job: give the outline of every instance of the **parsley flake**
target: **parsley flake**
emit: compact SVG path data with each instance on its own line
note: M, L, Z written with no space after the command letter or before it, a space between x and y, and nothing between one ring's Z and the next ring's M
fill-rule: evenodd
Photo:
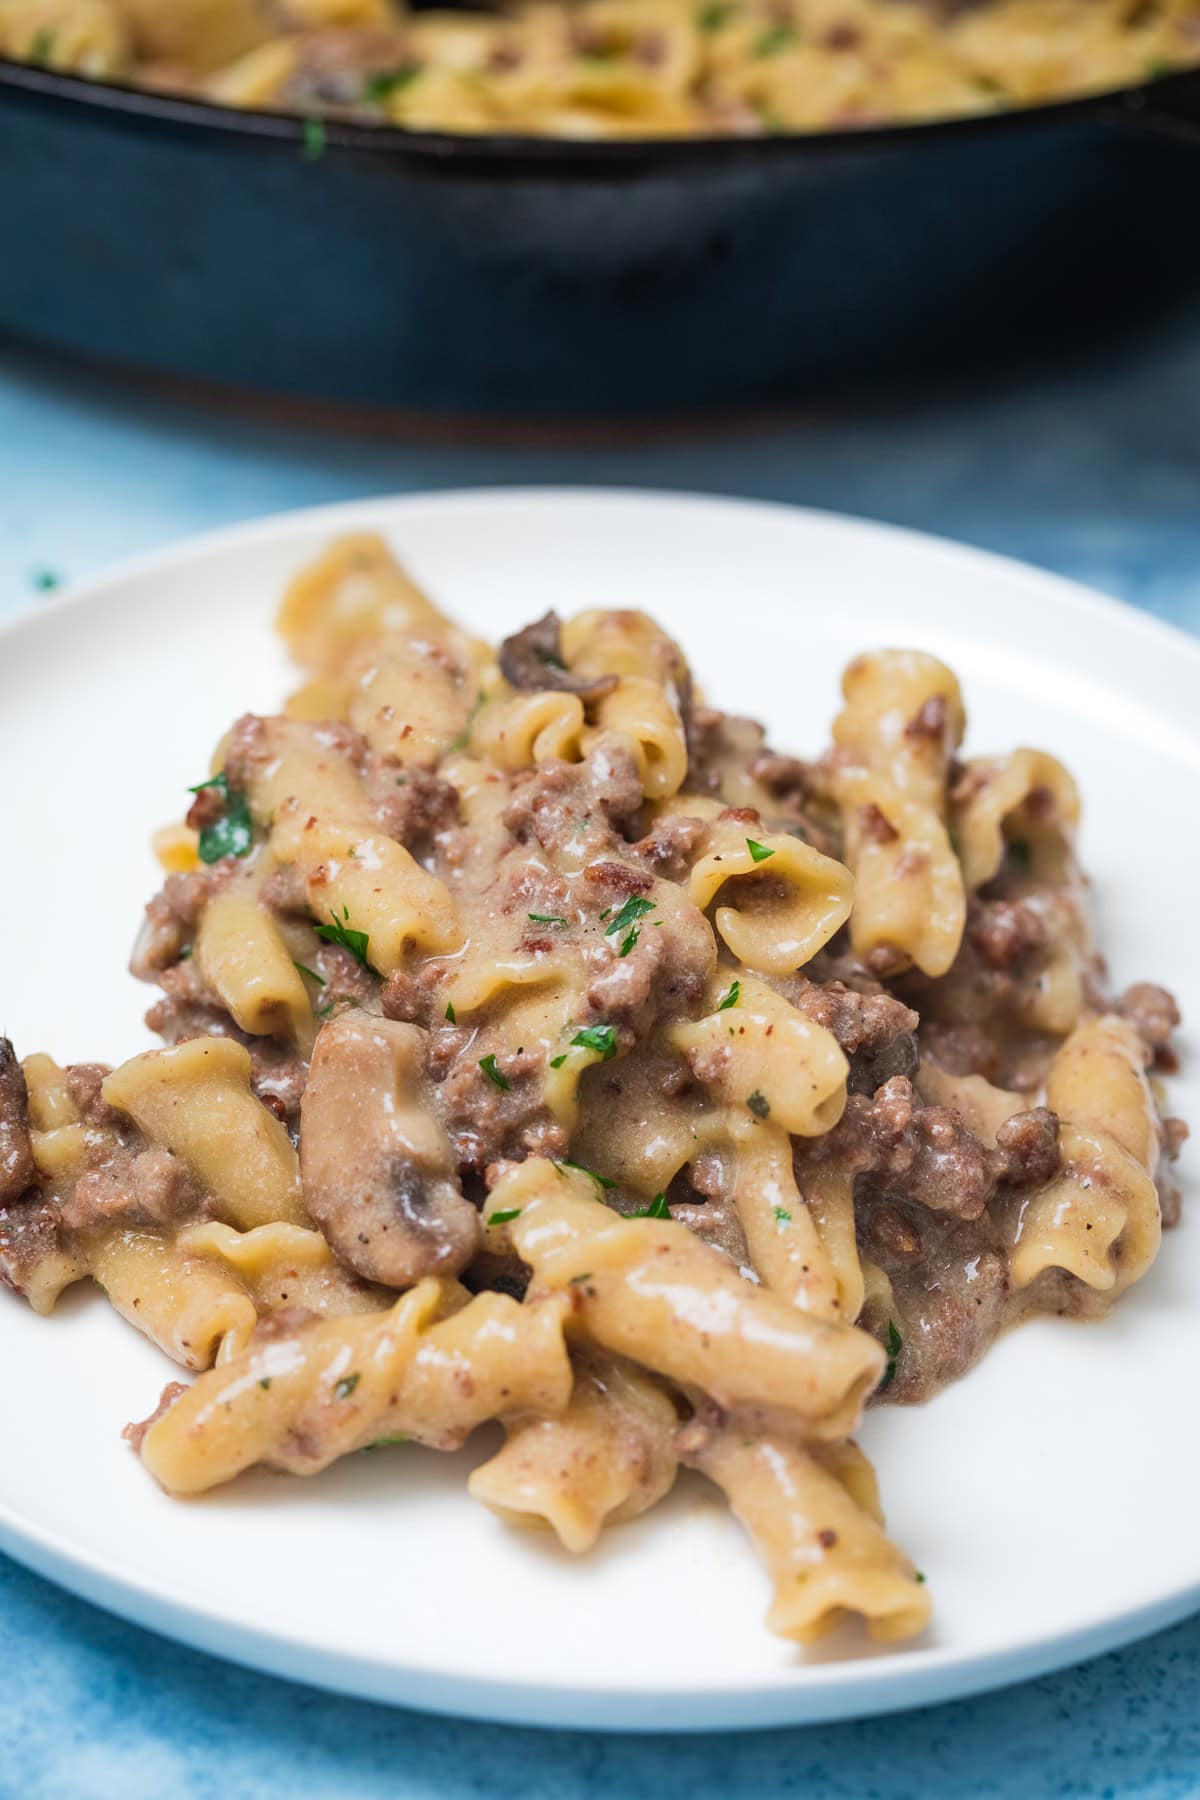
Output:
M373 74L364 81L361 98L368 103L381 103L407 88L421 72L420 65L407 64Z
M617 1183L613 1179L602 1175L583 1165L564 1159L556 1164L560 1171L568 1169L587 1176L602 1190L610 1190L616 1187Z
M230 855L240 858L248 854L252 846L253 824L248 802L244 793L230 787L224 771L187 790L195 795L209 788L217 789L225 798L225 809L221 817L201 829L197 846L200 859L207 864L213 864Z
M640 896L630 895L620 909L605 927L605 936L611 936L634 925L635 921L655 909L656 903ZM602 919L607 915L601 914Z
M1023 839L1009 840L1007 848L1010 859L1018 867L1027 871L1032 868L1033 856L1032 848L1029 842Z
M746 844L754 863L758 864L772 857L775 853L774 849L765 846L757 841L747 838Z
M778 1227L782 1228L791 1225L792 1221L792 1215L789 1210L782 1206L776 1205L773 1209L774 1217Z
M490 1053L479 1060L479 1067L487 1078L500 1090L506 1092L511 1091L511 1083L497 1067L496 1057L494 1053Z
M560 915L549 915L531 912L526 915L533 922L551 925L558 925L567 926L568 920Z
M311 162L321 159L324 155L327 145L327 135L324 121L317 117L308 117L303 122L303 137L302 154L303 160Z
M580 1047L596 1052L602 1060L609 1060L616 1055L615 1029L611 1024L582 1028L571 1041L571 1047Z
M49 64L53 54L56 34L52 29L42 28L35 32L27 54L28 60L31 64L45 66Z
M522 1209L518 1207L493 1213L487 1218L486 1222L489 1226L502 1224L510 1222L520 1216Z
M453 1025L457 1023L456 1012L452 1002L448 1002L445 1009L445 1019Z
M272 1377L267 1376L260 1379L258 1384L262 1390L270 1390Z
M888 1356L886 1369L877 1391L881 1393L891 1385L896 1373L898 1359L903 1347L903 1341L894 1320L889 1319L885 1346Z
M308 977L322 987L326 985L325 978L312 969L295 960L294 964L295 968L304 975Z
M626 1216L632 1218L649 1218L671 1220L672 1216L664 1194L660 1192L655 1196L650 1205Z
M449 750L456 751L466 749L469 743L474 722L486 699L483 689L479 689L463 729L450 743Z
M374 1450L404 1444L411 1441L410 1435L406 1433L396 1433L383 1436L373 1441L370 1445L365 1447L369 1450Z
M914 1577L916 1582L923 1585L927 1582L927 1578L925 1573L921 1571L916 1571Z
M774 56L795 43L798 35L794 27L787 24L782 24L772 28L760 36L754 47L756 57L763 58Z
M727 0L713 0L713 3L702 7L696 16L696 23L699 30L705 33L712 33L720 30L727 24L736 11L736 7Z
M565 1052L550 1060L550 1067L557 1070L563 1066L567 1059L567 1054Z
M339 1379L335 1386L336 1398L343 1399L349 1398L358 1386L361 1379L360 1373L355 1371Z
M587 1270L569 1278L568 1285L577 1286L593 1279L593 1272Z
M741 993L741 984L739 979L735 979L726 993L719 1002L715 1010L718 1012L731 1008L737 1004Z
M765 1119L769 1116L770 1108L768 1100L759 1090L756 1090L747 1097L746 1105L753 1114L760 1119Z
M346 949L366 970L370 971L368 934L350 926L348 909L343 905L341 921L331 909L331 923L316 925L316 935L324 941Z
M620 958L626 957L635 946L640 935L640 928L634 925L619 947L618 954Z

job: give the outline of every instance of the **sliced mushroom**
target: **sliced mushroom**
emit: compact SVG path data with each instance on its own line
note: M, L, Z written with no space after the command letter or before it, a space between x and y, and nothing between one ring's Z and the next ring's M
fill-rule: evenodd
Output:
M28 1097L25 1076L9 1039L0 1037L0 1206L15 1201L35 1182L36 1174L28 1123Z
M541 618L503 641L499 651L500 669L510 685L520 690L569 692L587 700L596 699L611 691L618 683L615 675L591 677L573 675L563 660L561 645L561 621L552 609Z
M455 1275L473 1256L481 1240L480 1216L459 1188L450 1141L432 1111L425 1092L424 1035L417 1027L353 1011L330 1022L318 1034L301 1109L300 1162L305 1204L337 1255L366 1279L404 1289L427 1275Z

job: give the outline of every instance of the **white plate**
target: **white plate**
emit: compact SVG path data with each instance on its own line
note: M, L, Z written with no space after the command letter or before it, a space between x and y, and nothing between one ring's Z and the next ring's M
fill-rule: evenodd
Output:
M854 1635L807 1656L765 1632L766 1578L713 1492L689 1476L666 1504L576 1563L541 1536L506 1528L466 1497L463 1478L481 1449L446 1458L412 1448L359 1456L309 1482L256 1474L199 1503L165 1499L117 1436L152 1405L171 1368L93 1294L73 1292L49 1321L0 1295L0 1369L4 1369L0 1544L29 1565L131 1619L264 1669L372 1697L511 1721L583 1726L706 1729L828 1719L924 1703L1036 1674L1171 1622L1200 1602L1194 1386L1200 1366L1200 1236L1188 1223L1167 1239L1159 1264L1102 1327L1039 1320L999 1344L975 1373L925 1408L871 1414L862 1439L878 1465L891 1526L929 1578L937 1623L916 1647L870 1653ZM273 709L289 677L269 626L284 579L337 530L380 528L448 610L493 637L545 611L611 604L648 608L682 638L703 684L722 704L766 719L781 745L811 752L826 739L843 661L866 645L917 644L945 656L963 678L977 751L1033 742L1059 753L1081 778L1087 806L1083 845L1115 981L1163 978L1193 1011L1200 989L1194 832L1200 753L1194 722L1200 648L1162 625L1049 576L954 546L854 521L727 500L615 493L513 491L359 503L271 520L141 559L0 633L0 1021L22 1050L114 1061L146 1045L140 1014L151 996L123 971L142 904L157 882L147 834L177 814L219 734L243 708ZM1190 1065L1173 1105L1200 1120Z

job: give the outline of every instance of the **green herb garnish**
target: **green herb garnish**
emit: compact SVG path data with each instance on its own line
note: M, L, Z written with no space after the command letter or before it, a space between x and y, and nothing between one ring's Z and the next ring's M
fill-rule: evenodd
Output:
M655 909L656 903L639 896L630 896L606 926L604 936L610 936L628 928L637 920ZM601 920L607 915L601 914Z
M489 1080L500 1090L506 1092L511 1091L511 1084L498 1068L495 1053L490 1053L479 1060L479 1066Z
M633 926L619 947L618 954L620 958L626 957L636 945L640 934L640 927Z
M350 927L348 909L343 905L343 915L341 921L331 909L331 924L320 924L315 927L316 935L324 941L346 949L364 968L370 971L368 934Z
M731 1008L737 1004L741 993L741 984L739 979L735 979L727 992L719 1002L715 1010L718 1012Z
M914 1577L917 1583L922 1585L926 1583L927 1578L925 1573L921 1571L916 1571Z
M361 99L369 103L381 103L407 88L421 72L420 65L399 65L392 69L378 72L364 80Z
M325 978L307 966L295 960L294 965L297 970L321 986L326 985Z
M558 1056L551 1059L550 1063L550 1067L557 1070L563 1066L567 1059L567 1053L564 1052Z
M1010 858L1021 869L1028 870L1032 868L1033 857L1032 848L1029 842L1023 839L1010 840L1007 847Z
M53 54L55 42L55 32L45 27L35 32L27 54L30 64L48 66Z
M777 1204L773 1209L774 1217L778 1227L782 1228L792 1224L792 1215L789 1210Z
M229 788L227 776L222 772L189 789L191 793L197 794L209 788L216 788L225 797L225 810L221 817L201 830L198 842L198 853L203 863L214 864L226 856L242 857L250 853L253 837L253 822L245 793Z
M33 588L38 592L48 592L57 589L61 584L61 576L56 572L47 568L41 568L34 571L30 577Z
M772 28L760 36L753 47L756 57L765 58L776 55L796 42L798 34L792 25L782 24Z
M770 1110L769 1103L761 1091L756 1090L748 1096L746 1103L751 1112L760 1119L765 1119L769 1116Z
M903 1347L903 1340L897 1328L894 1320L889 1319L887 1336L885 1345L888 1355L888 1360L884 1375L877 1391L882 1392L890 1386L896 1374L898 1359Z
M565 917L558 915L548 915L530 912L526 916L533 922L551 925L559 925L566 926L569 922Z
M569 1278L568 1285L576 1286L586 1282L593 1278L593 1272L589 1271L583 1272Z
M326 127L323 120L316 117L307 117L303 123L303 137L302 156L305 161L316 161L324 156L327 145Z
M615 1029L611 1024L582 1028L571 1041L571 1047L581 1047L597 1053L602 1060L608 1060L616 1055Z
M448 1002L445 1009L445 1019L453 1025L457 1022L455 1009L452 1002Z
M332 998L314 1009L314 1016L323 1019L327 1019L331 1017L334 1010L334 1002Z
M754 864L760 863L775 855L775 850L747 837L746 843Z
M370 1445L365 1447L369 1450L373 1450L405 1444L411 1441L410 1435L405 1433L396 1433L383 1436L373 1441Z
M502 1224L513 1221L520 1216L522 1208L514 1208L493 1213L488 1217L486 1222L489 1226Z
M272 1378L268 1376L260 1379L258 1385L264 1390L269 1390Z
M336 1398L343 1399L350 1397L358 1386L361 1379L360 1372L353 1372L337 1380L335 1387Z
M660 1192L654 1198L648 1207L638 1210L626 1216L632 1218L650 1218L671 1220L672 1216L664 1194Z
M614 1180L598 1173L585 1166L569 1160L562 1160L555 1165L561 1170L569 1169L589 1177L602 1191L614 1189L617 1184Z
M469 742L474 721L485 702L485 694L481 688L477 694L464 726L460 733L451 742L448 748L452 751L465 749Z
M696 16L697 29L705 33L713 33L723 28L734 15L737 7L728 0L713 0L713 3L702 7Z

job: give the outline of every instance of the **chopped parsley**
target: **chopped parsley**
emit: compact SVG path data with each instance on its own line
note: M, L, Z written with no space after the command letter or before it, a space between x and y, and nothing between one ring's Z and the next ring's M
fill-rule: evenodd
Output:
M774 56L795 43L798 35L794 27L787 24L782 24L772 28L761 35L753 46L756 57L763 58Z
M650 1218L671 1220L672 1216L664 1194L660 1191L649 1205L626 1216L632 1218Z
M324 156L327 145L327 135L324 121L317 117L308 117L303 122L303 135L302 156L305 161L316 161Z
M696 26L703 33L713 33L722 29L730 20L737 8L727 0L714 0L711 4L703 6L696 15Z
M45 27L35 32L27 54L29 62L35 65L48 65L53 55L56 33L52 30Z
M490 1215L486 1222L489 1226L502 1224L510 1222L520 1216L522 1210L520 1207L495 1212Z
M452 1002L448 1002L446 1006L444 1015L446 1020L453 1025L457 1023L456 1012Z
M331 1017L334 1010L334 999L330 999L314 1009L314 1016L323 1019L327 1019Z
M180 951L178 960L182 962L191 959L194 953L194 946L190 944L185 946Z
M1033 857L1032 848L1029 842L1023 839L1009 840L1007 848L1009 856L1018 867L1027 871L1032 868Z
M891 1385L896 1373L898 1359L903 1347L903 1341L894 1320L889 1319L885 1346L888 1356L887 1364L883 1378L879 1385L878 1391L883 1392Z
M915 1571L915 1581L919 1584L925 1584L927 1579L926 1574L921 1571Z
M773 1208L774 1217L778 1227L782 1228L792 1224L792 1215L790 1211L783 1206L777 1205Z
M32 572L30 579L32 587L38 592L48 592L57 589L61 584L61 576L52 569L42 567Z
M639 896L631 895L605 927L605 936L610 936L634 926L636 921L655 909L656 903ZM621 948L620 955L626 955L636 941L638 933L635 928L625 946ZM601 919L605 918L608 914L602 914Z
M479 1066L489 1081L500 1090L506 1092L511 1091L511 1084L498 1068L495 1053L490 1053L479 1060Z
M350 926L348 908L343 905L341 921L331 909L331 923L316 925L316 934L324 941L344 948L366 969L370 971L368 934Z
M620 958L626 957L636 945L640 934L640 928L634 925L620 945L618 952Z
M531 921L548 925L558 925L567 926L568 920L560 915L549 915L531 912L526 915Z
M770 1108L768 1100L758 1089L748 1096L746 1104L750 1111L759 1119L765 1119L769 1116Z
M611 1024L582 1028L571 1041L571 1047L581 1047L597 1053L602 1060L609 1060L616 1055L615 1029Z
M272 1377L267 1376L260 1379L258 1385L264 1390L270 1390Z
M715 1010L718 1012L731 1008L737 1004L741 993L741 984L739 979L735 979L726 993L719 1002Z
M592 1271L582 1272L570 1278L568 1284L573 1286L580 1285L592 1279L593 1279L593 1272Z
M562 1160L555 1165L561 1170L568 1169L587 1176L602 1190L610 1190L616 1187L617 1183L613 1179L602 1175L583 1165L567 1160Z
M485 702L485 694L481 688L477 693L476 697L463 728L460 732L451 742L448 748L452 751L464 750L468 745L474 721Z
M297 970L315 982L320 986L326 985L325 978L312 969L295 960L294 965Z
M746 838L746 844L754 863L758 864L772 857L776 851L752 839Z
M360 1373L355 1371L339 1379L335 1386L336 1398L343 1399L349 1398L358 1386L361 1379Z
M382 103L409 86L421 72L420 65L408 64L375 73L364 81L361 98L368 103Z
M557 1070L563 1066L567 1059L567 1054L565 1052L550 1060L550 1067Z
M365 1447L369 1450L373 1450L405 1444L411 1441L409 1433L396 1433L383 1436L373 1441L370 1445Z
M203 863L213 864L230 855L243 858L252 848L253 824L248 802L244 793L230 788L223 771L187 791L196 794L212 787L225 797L225 809L221 817L201 829L198 842L198 853Z

